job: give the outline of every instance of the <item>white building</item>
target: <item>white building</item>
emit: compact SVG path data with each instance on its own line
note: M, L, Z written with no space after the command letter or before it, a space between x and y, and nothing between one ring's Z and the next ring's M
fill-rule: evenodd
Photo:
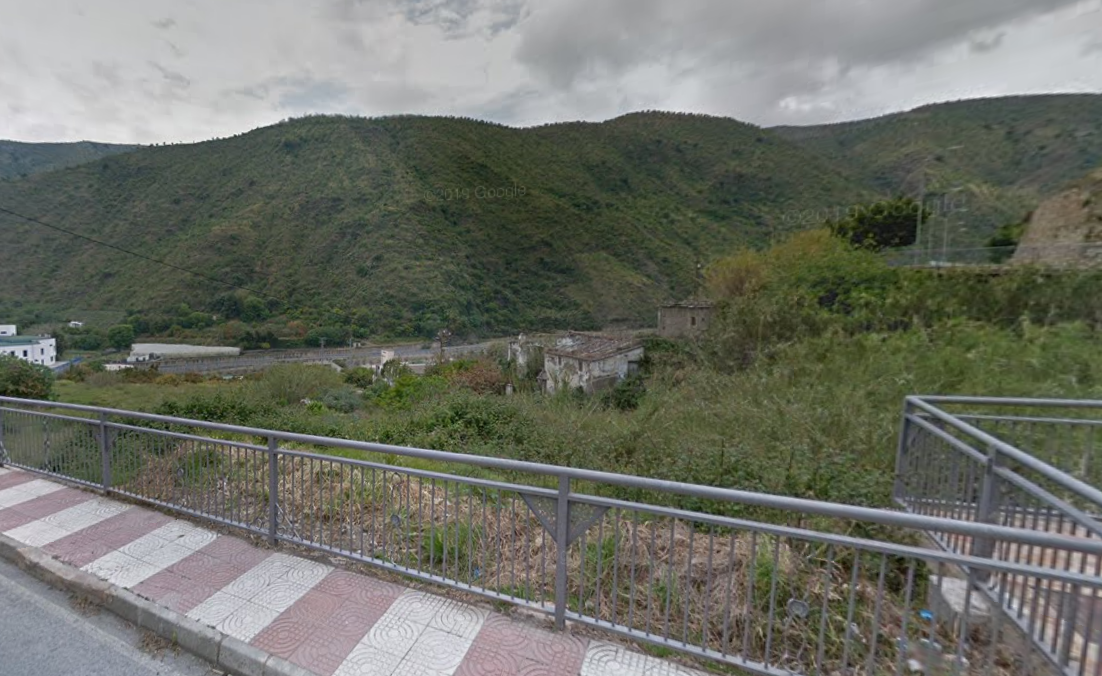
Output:
M613 387L623 379L637 372L645 351L636 339L585 333L572 332L556 341L555 346L544 348L544 372L539 375L545 389L549 394L561 389L573 390L580 388L588 394L602 391Z
M54 366L57 360L56 339L50 337L32 336L5 335L0 337L0 355L8 355L23 359L32 363L50 367Z
M82 328L84 325L84 323L80 321L70 321L67 325L71 328Z
M17 325L0 325L0 337L8 337L17 335Z

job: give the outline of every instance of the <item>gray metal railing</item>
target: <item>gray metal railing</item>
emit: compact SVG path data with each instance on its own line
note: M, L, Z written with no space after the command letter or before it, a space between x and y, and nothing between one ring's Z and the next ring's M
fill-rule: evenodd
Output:
M94 407L0 398L0 460L15 466L334 555L547 613L561 628L568 620L761 674L1024 673L1096 675L1101 668L1091 635L1102 623L1097 607L1056 619L1057 645L1037 640L1028 618L997 611L1014 585L1083 590L1098 598L1102 579L1088 571L960 550L922 548L919 533L1065 553L1065 557L1102 557L1102 541L976 520L860 507L532 463L265 430ZM773 511L774 521L740 519L728 515L739 505ZM924 416L914 416L903 436L911 455ZM853 537L854 529L880 529L881 537Z
M1087 542L1102 542L1102 491L1097 490L1100 459L1093 440L1102 421L1102 402L1074 400L996 399L965 397L911 397L906 400L897 463L895 501L912 513L986 523L1057 534ZM1034 583L1019 576L997 577L977 569L972 574L1009 614L1024 624L1031 638L1055 654L1065 666L1078 641L1096 656L1102 643L1102 617L1096 617L1100 600L1097 589L1070 584ZM996 539L933 532L933 539L947 551L1016 564L1036 565L1098 578L1102 577L1102 556L1055 547L1022 545ZM1079 629L1074 621L1085 611L1091 624Z

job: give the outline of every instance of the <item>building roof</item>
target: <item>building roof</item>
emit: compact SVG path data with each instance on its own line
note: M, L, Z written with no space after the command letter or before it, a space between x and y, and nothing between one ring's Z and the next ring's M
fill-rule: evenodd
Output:
M40 341L49 339L51 337L43 336L0 336L0 346L37 345Z
M714 307L714 303L712 301L702 300L687 300L684 301L666 304L661 306L663 309L670 308L693 309L706 309Z
M558 339L553 346L544 349L545 355L565 356L588 361L593 361L603 359L636 349L640 348L641 344L637 339L590 333L570 332Z

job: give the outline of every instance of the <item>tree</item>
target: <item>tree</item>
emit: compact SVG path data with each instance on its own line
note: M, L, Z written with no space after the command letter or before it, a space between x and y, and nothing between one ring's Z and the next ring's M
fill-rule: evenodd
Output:
M109 329L107 336L107 340L110 346L118 350L126 350L130 348L134 341L135 335L133 327L128 324L120 324Z
M44 400L51 398L54 379L53 373L46 367L34 364L14 356L4 355L0 357L0 396L4 396Z
M998 264L1003 263L1010 259L1014 254L1025 230L1026 224L1031 216L1031 214L1021 222L1004 224L998 228L994 235L987 240L986 245L991 250L989 254L990 262Z
M852 207L846 217L839 220L829 220L825 223L833 235L847 241L855 247L876 251L892 248L907 246L915 243L919 209L923 208L922 220L926 222L933 213L927 208L921 206L914 200L908 197L902 197L891 200L884 200L869 204Z

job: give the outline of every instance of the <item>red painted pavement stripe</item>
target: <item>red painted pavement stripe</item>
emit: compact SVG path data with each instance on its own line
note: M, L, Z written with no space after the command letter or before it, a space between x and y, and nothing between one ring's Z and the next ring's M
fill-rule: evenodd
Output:
M4 532L37 520L76 505L93 500L98 496L71 488L64 488L16 505L7 509L0 511L0 532Z
M453 676L577 676L583 663L588 645L588 640L559 633L554 633L516 621L505 616L493 613L488 618Z
M34 475L26 472L12 470L10 472L0 476L0 490L8 489L33 480L38 477Z
M333 571L253 639L252 644L322 676L329 676L336 671L360 641L404 590L402 587L345 571Z
M271 554L232 537L220 536L207 546L152 576L135 587L133 591L177 612L186 613L196 607L215 593L266 559Z
M135 507L48 545L43 550L64 562L77 567L82 567L109 553L122 547L171 521L171 517L156 512Z

